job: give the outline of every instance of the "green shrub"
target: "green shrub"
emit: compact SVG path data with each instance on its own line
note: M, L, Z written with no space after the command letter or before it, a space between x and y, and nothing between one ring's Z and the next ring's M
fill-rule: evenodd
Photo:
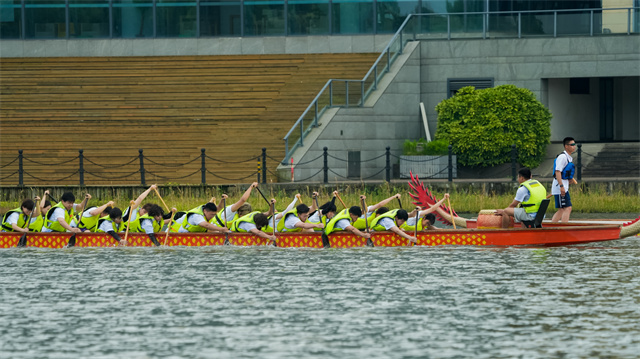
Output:
M451 143L458 160L462 165L486 167L511 162L511 145L516 144L518 162L524 166L535 168L544 160L546 147L550 139L550 121L552 117L550 111L539 102L530 90L519 88L513 85L503 85L494 88L477 90L473 87L462 88L454 97L442 101L436 107L438 114L438 126L435 138Z
M405 140L403 148L403 155L422 155L439 156L448 154L448 147L449 143L445 140L437 140L428 142L424 139L420 139L415 141Z

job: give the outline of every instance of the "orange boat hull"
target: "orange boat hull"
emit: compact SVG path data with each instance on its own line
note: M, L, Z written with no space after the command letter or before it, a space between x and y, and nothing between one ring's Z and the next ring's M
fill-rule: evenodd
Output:
M557 246L620 239L620 226L602 225L600 226L563 226L532 229L519 228L511 229L474 229L442 230L419 232L417 245L424 246L449 245L498 246L530 245L535 246ZM221 234L198 233L194 234L179 234L171 233L166 240L166 246L218 246L225 245L225 236ZM320 233L287 233L278 235L277 247L316 248L324 248ZM26 247L47 248L63 248L68 245L71 233L31 233L27 235ZM105 233L81 233L76 235L75 247L117 247L117 242ZM328 236L330 248L350 248L366 246L366 239L347 233L335 233ZM377 247L387 247L410 246L409 241L391 232L375 232L372 236L373 245ZM273 245L271 241L249 234L234 233L228 236L228 244L238 246L262 246ZM154 246L147 235L137 233L128 235L128 246L137 247L150 247ZM17 248L21 233L0 233L0 248ZM165 244L165 234L157 234L156 237L161 244Z

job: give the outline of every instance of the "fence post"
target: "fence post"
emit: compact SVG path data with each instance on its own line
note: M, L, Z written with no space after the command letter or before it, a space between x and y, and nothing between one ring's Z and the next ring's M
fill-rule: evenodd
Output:
M452 154L452 146L450 143L448 146L448 182L452 182L453 176Z
M512 144L511 149L511 157L512 177L512 181L516 181L516 145L514 144Z
M323 147L323 183L328 183L328 149L327 147Z
M266 148L262 148L262 183L266 185Z
M391 176L390 173L391 168L390 163L390 148L391 147L387 146L385 156L386 154L386 163L385 168L386 172L385 177L386 175L386 181L390 183Z
M206 176L205 151L206 151L203 147L201 150L201 181L202 185L206 185Z
M81 148L79 151L79 176L80 186L84 186L84 176L83 157L83 151Z
M146 186L145 176L144 161L143 149L139 149L140 171L141 180L141 184L142 186Z
M582 144L578 144L577 147L578 147L577 162L577 180L582 180L581 175L582 177L582 149L581 151Z
M19 186L24 186L23 179L23 150L19 150L18 162Z

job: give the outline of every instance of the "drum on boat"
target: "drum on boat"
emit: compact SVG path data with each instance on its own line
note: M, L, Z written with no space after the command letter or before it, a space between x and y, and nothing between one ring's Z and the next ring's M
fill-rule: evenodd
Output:
M477 228L483 229L496 228L501 228L502 216L496 215L496 210L492 209L488 210L480 210L477 220ZM514 217L509 217L510 219L509 224L509 228L514 228Z

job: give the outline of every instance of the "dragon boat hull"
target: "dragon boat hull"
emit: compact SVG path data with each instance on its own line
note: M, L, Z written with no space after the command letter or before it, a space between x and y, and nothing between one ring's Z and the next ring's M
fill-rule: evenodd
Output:
M418 246L452 245L493 246L557 246L621 239L621 227L613 225L564 226L529 229L525 228L503 229L456 229L418 232ZM228 242L223 234L200 233L170 234L165 243L165 233L159 233L155 235L161 244L168 246L188 246L192 247L232 245L237 246L264 246L273 245L271 241L249 234L232 234L228 236ZM73 242L69 243L72 233L29 233L21 246L40 248L64 248L69 246L82 247L113 247L119 245L112 237L103 233L79 233ZM320 233L285 233L278 235L277 247L314 248L325 248ZM365 239L349 233L336 233L328 236L330 248L346 248L363 247L367 245ZM374 232L371 239L375 247L395 247L411 245L407 240L391 232ZM135 233L128 236L127 241L129 247L154 247L148 235ZM18 247L22 233L0 233L0 248L11 248Z

